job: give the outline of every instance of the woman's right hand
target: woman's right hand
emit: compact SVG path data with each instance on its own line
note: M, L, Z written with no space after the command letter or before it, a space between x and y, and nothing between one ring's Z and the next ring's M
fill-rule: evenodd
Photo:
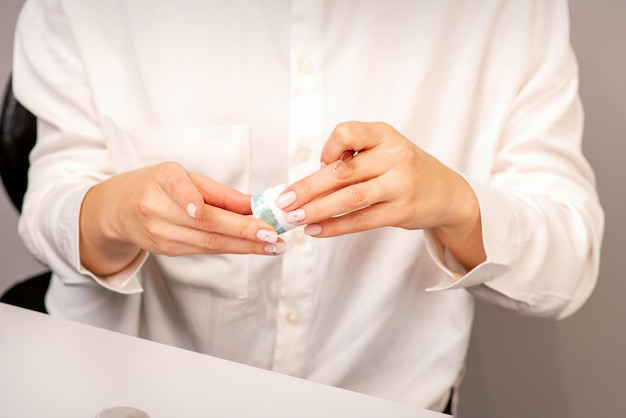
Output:
M96 275L109 276L119 272L128 266L144 251L171 256L190 254L254 254L277 255L285 252L285 245L270 225L251 216L250 196L200 175L187 172L179 163L165 162L159 164L116 175L92 187L85 195L80 213L80 256L82 265Z

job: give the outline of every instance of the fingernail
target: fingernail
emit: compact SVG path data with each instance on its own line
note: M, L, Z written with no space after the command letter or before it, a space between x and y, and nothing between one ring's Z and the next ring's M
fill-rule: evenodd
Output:
M285 244L281 242L276 242L278 243L268 244L265 247L265 252L269 254L277 255L285 253L286 249L286 248Z
M320 225L316 224L309 224L311 225L307 225L304 229L304 232L306 235L313 236L320 234L322 232L322 228Z
M333 168L332 172L334 173L332 174L336 174L337 171L340 166L344 164L344 161L340 159L337 162Z
M278 238L278 235L276 231L274 231L266 229L261 229L257 232L256 236L258 240L268 243L276 243Z
M336 174L338 169L345 163L349 161L353 158L358 154L358 151L351 150L349 151L345 151L341 154L340 158L337 162L333 168L333 174Z
M320 164L320 168L322 168L326 166L326 163L323 161L321 161Z
M189 215L193 218L195 218L196 213L197 209L194 203L190 203L186 206L186 210Z
M287 213L286 218L287 222L291 223L292 224L296 224L300 221L304 220L306 216L306 212L302 209L298 209Z
M343 152L340 157L340 160L346 162L350 160L356 155L356 151L352 150L348 150Z
M290 191L280 195L275 201L277 208L278 206L281 210L285 208L291 204L296 201L296 195L294 191Z

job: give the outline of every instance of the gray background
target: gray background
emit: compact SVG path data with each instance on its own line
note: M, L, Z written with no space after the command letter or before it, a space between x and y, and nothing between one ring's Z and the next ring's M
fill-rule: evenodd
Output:
M624 379L626 375L626 336L623 332L626 315L626 305L621 303L626 291L624 265L621 261L620 241L626 237L626 225L621 216L626 212L625 193L626 172L622 164L626 146L623 136L626 131L626 52L624 45L626 38L626 3L621 0L571 0L572 41L578 55L581 71L581 93L586 111L585 152L595 169L601 198L606 214L606 227L600 276L596 290L586 305L570 318L558 322L542 319L524 317L478 303L475 327L469 353L466 376L461 391L460 416L464 418L557 418L626 417L626 397ZM16 232L17 214L2 189L0 196L0 294L15 281L44 269L25 250ZM22 0L0 0L0 82L4 84L10 70L13 31Z

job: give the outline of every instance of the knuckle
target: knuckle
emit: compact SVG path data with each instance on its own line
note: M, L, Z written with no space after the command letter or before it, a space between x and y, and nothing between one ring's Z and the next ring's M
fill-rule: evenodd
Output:
M206 231L213 231L215 228L216 222L214 217L212 216L204 216L200 218L199 217L200 227L200 228Z
M305 196L309 196L314 193L314 189L315 189L313 182L311 178L307 177L307 178L302 179L300 183L300 190L296 193L299 197L302 193Z
M378 131L381 132L385 132L390 130L393 129L390 124L387 123L382 121L378 121L376 122L372 122L372 127Z
M354 122L341 122L335 126L334 132L335 136L343 142L345 142L350 139L353 135L354 126Z
M243 238L249 238L247 237L251 236L251 226L246 223L245 223L241 225L238 232L239 233L238 237Z
M346 189L345 193L343 197L344 203L347 207L353 209L358 208L364 206L367 200L367 194L363 188L356 185Z
M371 223L369 219L366 215L359 213L355 213L352 219L353 228L357 231L363 231L371 229Z
M138 207L137 208L138 212L141 216L142 217L146 219L150 219L150 216L152 212L151 206L145 199L141 199L138 203Z
M155 166L155 176L157 184L165 188L166 193L185 188L185 184L190 180L187 172L180 163L172 161L166 161L160 163Z
M404 143L400 151L401 155L408 161L412 164L416 164L419 160L419 156L418 149L410 143Z
M140 215L145 219L149 220L153 218L155 214L155 206L152 198L145 194L140 197L137 203L137 210Z
M172 190L176 190L181 188L185 185L188 180L186 177L172 175L167 178L170 183L169 187L170 186Z
M221 235L214 233L210 233L207 237L205 243L206 249L210 252L218 252L222 247L223 243L223 239Z
M173 161L165 161L157 164L156 163L155 169L160 173L166 175L176 172L177 172L183 169L181 165L177 162Z

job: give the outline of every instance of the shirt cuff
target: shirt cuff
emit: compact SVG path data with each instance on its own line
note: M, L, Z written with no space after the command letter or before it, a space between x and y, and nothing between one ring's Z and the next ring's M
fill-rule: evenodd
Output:
M71 278L67 276L62 280L66 283L79 283L90 278L103 287L112 291L123 294L132 294L139 293L143 291L140 278L140 270L149 255L147 251L142 251L133 261L131 264L121 271L113 275L104 277L96 275L84 267L80 261L80 208L84 197L90 186L82 185L68 193L66 200L73 211L65 210L60 218L60 235L67 238L62 240L62 247L66 253L70 263L78 273L78 277Z
M89 276L97 283L103 287L114 292L124 294L134 294L143 292L143 288L141 284L140 275L141 266L142 267L150 254L143 250L133 261L131 264L121 271L111 276L97 276L85 268L81 264L79 267L79 272Z
M485 261L469 271L448 251L437 237L433 230L424 230L426 248L434 262L446 273L445 278L436 285L426 289L428 291L436 291L471 287L479 285L497 277L509 270L517 252L519 237L519 222L512 201L499 191L466 178L477 197L481 214L482 231L484 248L487 256Z

